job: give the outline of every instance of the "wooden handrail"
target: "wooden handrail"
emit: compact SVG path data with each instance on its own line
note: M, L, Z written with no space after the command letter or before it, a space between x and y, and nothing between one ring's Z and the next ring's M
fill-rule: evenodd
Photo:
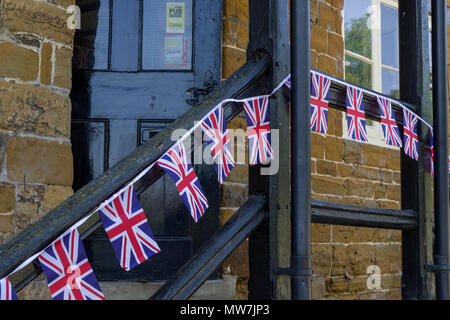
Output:
M207 113L219 103L228 98L233 98L237 99L265 93L260 91L268 88L268 71L271 65L271 60L269 56L259 52L243 66L207 96L200 104L189 111L160 132L147 143L141 146L104 173L82 188L38 221L20 233L0 248L0 278L6 276L32 255L44 249L71 226L94 211L98 205L119 190L146 168L162 156L175 142L170 139L174 129L184 129L188 130L193 127L195 121L202 119ZM41 271L38 263L32 263L9 278L18 291L37 276ZM144 190L163 175L162 171L155 165L135 187L138 193ZM83 239L99 225L98 215L93 215L80 229L80 233ZM228 122L243 110L242 104L230 103L224 106L225 116Z

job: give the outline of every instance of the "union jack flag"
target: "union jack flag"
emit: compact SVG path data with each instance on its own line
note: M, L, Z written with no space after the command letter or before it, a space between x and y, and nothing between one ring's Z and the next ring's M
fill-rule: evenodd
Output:
M216 164L216 170L219 182L221 185L235 165L230 145L230 140L222 105L221 105L209 115L202 123L202 129L208 139L208 142L212 152L212 154Z
M104 296L100 289L98 282L89 263L77 229L73 229L68 231L61 236L42 252L39 258L42 268L47 278L49 290L54 300L104 300Z
M311 78L311 129L317 132L326 134L328 130L327 124L328 120L328 106L330 97L331 79L320 74L312 73Z
M160 252L160 249L155 240L149 225L145 214L139 202L136 194L131 184L123 193L116 197L107 205L99 211L103 226L109 238L115 252L115 254L122 268L128 271L145 261L152 256Z
M425 153L426 159L425 168L427 172L429 172L434 178L434 145L433 132L430 128L429 131L427 135L425 146Z
M365 114L363 104L363 91L348 85L347 92L347 96L346 100L347 108L347 119L348 137L355 140L364 142L368 142L368 139L365 124Z
M404 150L407 155L413 159L418 160L418 133L417 129L418 123L418 117L412 112L406 109L403 109L404 117Z
M187 155L182 142L177 142L172 148L157 161L157 163L174 181L181 197L191 214L196 223L201 218L208 207L208 202L201 187L200 183L190 162Z
M377 97L378 104L380 109L382 130L384 134L386 144L391 146L398 147L402 147L402 141L400 133L396 122L394 113L392 107L392 105L390 101L386 99L381 97Z
M271 145L270 111L269 108L269 99L268 95L263 97L256 97L244 101L244 106L246 114L247 126L247 133L249 141L249 150L250 154L249 159L250 165L255 165L261 163L266 163L269 159L273 159L274 157L273 151Z
M18 300L14 289L11 283L8 278L9 277L7 277L0 280L0 300Z
M291 76L290 76L285 80L284 84L290 89L291 89Z

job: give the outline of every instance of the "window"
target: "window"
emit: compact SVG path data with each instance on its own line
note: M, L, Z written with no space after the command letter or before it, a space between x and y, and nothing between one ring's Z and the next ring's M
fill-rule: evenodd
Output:
M357 85L380 92L393 98L399 98L399 47L398 0L344 0L344 27L345 49L345 79ZM369 142L386 148L380 123L366 119L366 126ZM347 120L344 116L344 128L347 128Z
M345 63L345 78L349 81L361 86L377 91L395 98L399 98L399 42L397 1L391 0L345 0L344 9Z

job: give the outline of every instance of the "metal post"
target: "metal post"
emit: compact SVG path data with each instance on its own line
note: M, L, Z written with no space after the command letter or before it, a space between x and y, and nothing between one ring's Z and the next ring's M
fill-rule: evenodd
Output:
M450 281L448 267L450 263L449 221L448 203L449 199L448 186L448 103L447 80L447 59L446 55L447 51L446 26L446 1L442 0L432 0L432 34L433 78L434 143L435 147L435 212L435 264L445 271L437 272L436 277L436 295L439 300L450 300Z
M310 133L310 80L310 0L291 0L291 76L292 80L291 121L291 203L292 207L291 220L292 241L291 246L291 296L293 300L311 300L311 279L312 275L311 262L311 185L310 148L311 144Z

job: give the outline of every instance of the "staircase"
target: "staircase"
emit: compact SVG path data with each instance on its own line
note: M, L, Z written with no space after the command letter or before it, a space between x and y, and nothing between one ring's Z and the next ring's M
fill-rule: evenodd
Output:
M248 60L248 62L207 96L203 101L156 135L147 143L141 146L107 171L74 194L38 221L20 233L0 248L0 278L5 277L35 253L43 250L74 224L94 212L100 203L110 197L163 155L175 143L170 139L174 129L190 129L196 121L202 118L219 103L228 98L238 99L262 94L261 90L269 81L269 71L272 63L269 56L260 52ZM240 243L248 237L265 218L264 208L266 203L264 194L253 194L248 200L229 221L216 232L181 269L154 294L152 299L186 299L192 296L195 292ZM8 277L17 291L22 289L42 272L40 265L36 259L23 269ZM136 193L139 195L165 174L158 166L154 167L134 185ZM79 229L80 237L84 239L101 225L98 215L92 215ZM225 116L228 122L244 110L241 103L227 103L224 107Z

